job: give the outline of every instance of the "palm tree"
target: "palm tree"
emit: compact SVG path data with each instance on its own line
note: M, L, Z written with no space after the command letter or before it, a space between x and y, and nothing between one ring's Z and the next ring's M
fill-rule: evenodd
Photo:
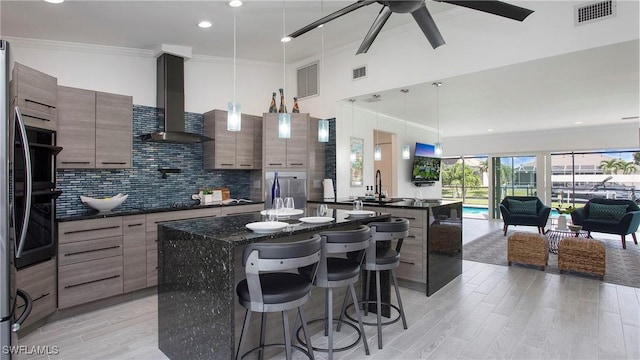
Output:
M622 160L618 159L611 159L609 160L602 160L600 166L600 167L603 171L604 172L608 172L612 175L616 174L617 172L623 168Z
M640 152L634 152L632 156L633 156L633 163L637 165L640 165Z
M621 169L623 172L623 174L632 174L636 173L637 169L636 164L633 162L629 162L623 161Z
M445 168L442 173L442 185L453 185L458 199L461 195L464 197L468 188L473 188L478 187L481 183L477 173L469 166L465 164L463 168L462 162L458 162Z

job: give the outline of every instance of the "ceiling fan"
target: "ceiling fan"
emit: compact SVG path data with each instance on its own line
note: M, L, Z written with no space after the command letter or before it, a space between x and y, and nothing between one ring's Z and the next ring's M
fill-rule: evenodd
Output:
M383 6L365 37L356 54L366 53L388 19L392 13L411 13L417 23L431 44L434 49L446 43L445 42L425 4L425 0L408 0L404 1L394 0L360 0L332 13L292 33L288 37L295 38L326 23L360 8L377 2ZM495 0L433 0L440 2L448 3L504 17L515 20L522 21L534 11Z

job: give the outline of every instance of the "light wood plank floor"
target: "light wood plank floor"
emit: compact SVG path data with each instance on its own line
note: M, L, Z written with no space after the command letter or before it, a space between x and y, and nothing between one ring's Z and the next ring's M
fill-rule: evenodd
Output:
M375 327L365 327L372 355L366 357L361 346L333 355L337 359L602 359L640 359L640 289L604 283L593 279L569 275L557 275L518 266L508 267L465 261L463 274L431 297L412 290L400 289L410 329L404 330L399 322L385 327L383 331L384 349L378 350ZM21 339L19 345L46 347L51 351L58 348L58 354L35 356L20 355L17 359L167 359L157 348L157 297L154 295L50 323ZM478 233L492 231L497 224L469 222L465 219L465 226L476 227ZM323 340L320 333L311 338L314 344ZM316 353L316 359L326 359L326 353ZM346 335L337 341L347 342L350 336ZM303 359L298 352L294 358Z

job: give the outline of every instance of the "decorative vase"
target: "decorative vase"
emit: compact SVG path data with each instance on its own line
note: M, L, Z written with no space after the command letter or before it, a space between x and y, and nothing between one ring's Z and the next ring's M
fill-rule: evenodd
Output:
M271 194L271 205L273 208L273 202L276 197L280 197L280 187L278 177L278 172L276 171L274 175L274 180L272 185Z
M565 215L561 214L558 218L558 222L557 226L558 230L567 230L567 219Z
M281 88L279 89L280 97L280 105L278 111L278 113L287 113L286 105L285 104L284 99L284 95L283 88Z
M296 97L293 98L294 101L292 111L292 113L300 113L300 111L298 103L298 98Z
M276 100L276 94L274 91L272 94L272 98L269 107L269 113L277 113Z

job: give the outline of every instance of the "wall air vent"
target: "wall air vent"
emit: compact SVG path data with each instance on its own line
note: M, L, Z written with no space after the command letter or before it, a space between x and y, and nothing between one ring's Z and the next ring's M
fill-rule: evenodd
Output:
M616 16L616 5L615 0L607 0L605 1L591 2L574 6L574 26L575 26L602 20Z
M352 69L352 80L356 80L364 78L368 77L367 76L367 70L366 66L367 65L363 66Z
M319 93L318 84L318 77L319 63L315 61L314 63L306 65L297 69L297 94L298 98L303 98L320 94Z

